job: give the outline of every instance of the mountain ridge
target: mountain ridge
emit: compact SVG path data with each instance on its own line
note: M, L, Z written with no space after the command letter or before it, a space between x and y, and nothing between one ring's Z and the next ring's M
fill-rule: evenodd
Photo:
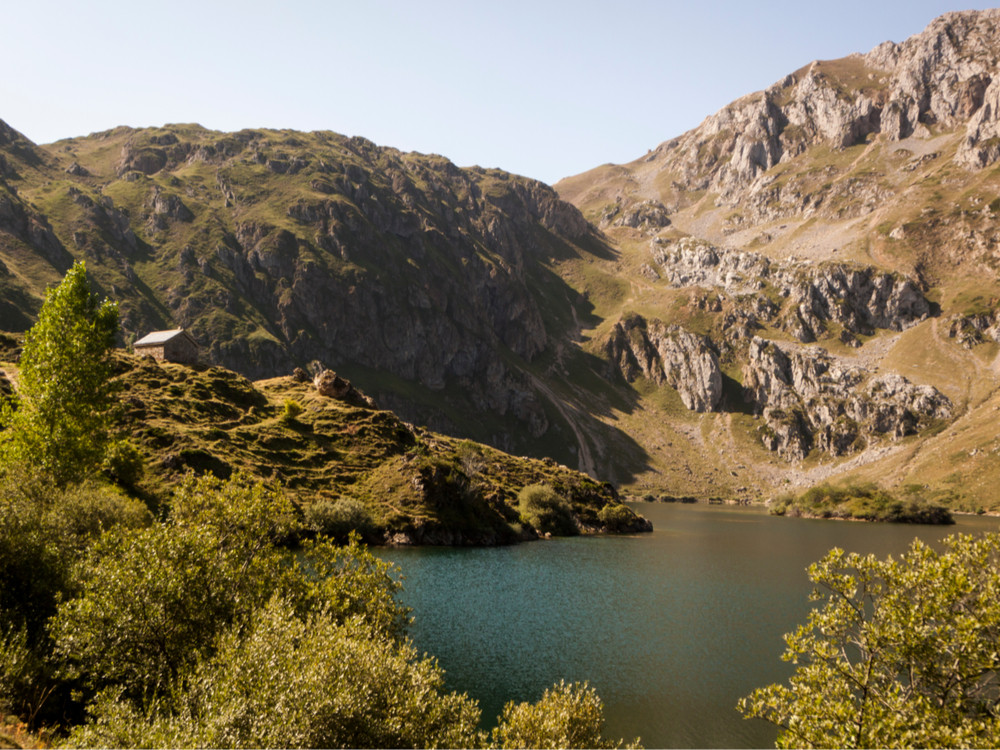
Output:
M184 324L201 340L207 359L256 377L283 374L314 359L337 369L407 420L518 452L551 456L640 493L762 499L784 486L868 473L895 485L922 483L957 508L1000 508L1000 500L971 479L1000 472L983 458L997 447L982 432L1000 384L1000 310L997 114L1000 92L1000 11L947 13L911 39L838 60L813 62L766 89L738 100L629 165L606 165L550 186L495 170L457 167L443 157L407 153L334 134L254 129L222 134L195 126L112 130L38 148L5 125L0 131L0 327L24 328L45 287L73 257L85 257L100 289L121 300L127 333ZM967 452L949 475L927 465L920 455L948 438Z

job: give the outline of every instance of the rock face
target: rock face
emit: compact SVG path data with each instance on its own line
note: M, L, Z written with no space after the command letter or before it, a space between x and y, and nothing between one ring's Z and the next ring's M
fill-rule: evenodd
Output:
M460 169L442 157L407 153L331 133L250 130L226 134L186 125L140 130L121 128L68 142L59 152L40 149L4 125L0 130L0 155L8 182L0 181L0 242L0 264L13 257L3 296L24 276L17 253L27 245L57 268L82 255L99 286L119 301L125 337L172 325L186 327L200 343L206 360L257 378L269 377L317 359L344 373L380 372L397 383L378 393L379 402L411 419L445 431L456 428L446 414L488 413L498 426L495 435L476 435L508 449L511 434L539 437L550 428L541 397L521 368L566 339L580 295L544 268L560 253L609 253L597 231L547 185L496 170ZM50 227L22 196L34 189L17 175L47 175L69 209ZM26 329L38 307L39 290L19 308L19 317L5 314L4 328ZM446 390L463 395L446 411L433 401ZM397 395L405 382L423 390L424 402ZM72 238L68 252L57 238ZM544 296L536 285L546 273Z
M658 320L646 320L636 314L618 322L605 345L605 351L610 362L631 383L639 374L658 384L666 384L676 389L686 407L697 412L713 411L717 408L722 394L722 378L717 355L706 338L691 333L678 326L665 324Z
M952 317L949 327L949 337L956 339L964 347L969 349L988 340L1000 342L1000 310L993 310L986 312Z
M661 277L674 287L697 286L718 288L736 297L762 296L770 289L772 305L755 304L756 315L771 321L782 315L781 325L802 342L814 342L830 320L853 334L871 335L875 329L903 330L926 318L931 306L912 280L869 267L856 267L834 263L812 264L789 261L778 263L756 253L718 248L701 241L686 238L674 243L652 242L652 253Z
M319 394L329 398L333 398L354 405L372 409L376 408L375 401L357 389L347 380L339 376L331 370L323 370L315 376L313 383Z
M610 179L620 181L610 194L620 197L614 217L627 216L631 205L655 198L662 199L668 212L680 208L669 197L701 191L715 192L717 205L739 208L753 222L809 214L821 208L839 216L844 202L855 216L871 213L891 195L875 173L855 176L852 180L804 187L786 183L765 172L795 158L816 145L837 151L880 138L891 142L961 130L965 136L953 159L967 169L983 169L1000 158L1000 76L1000 9L946 13L932 22L924 31L900 43L886 42L866 53L829 61L814 61L763 90L738 99L707 118L697 128L663 143ZM637 186L669 184L670 189L648 189Z
M874 134L883 133L893 140L903 139L930 125L950 129L968 120L967 140L956 159L971 166L984 167L997 158L997 149L988 142L997 135L997 84L993 84L1000 47L1000 10L947 13L931 23L926 30L898 45L888 41L865 55L856 55L829 63L814 62L762 92L738 100L711 117L676 144L669 142L660 148L678 153L690 189L715 189L727 196L751 185L761 172L802 152L808 146L823 142L837 149L853 145Z
M645 230L648 234L654 234L671 223L666 209L660 201L650 199L624 207L620 202L605 212L601 219L601 227L609 226L628 227Z
M951 402L933 387L912 384L898 374L873 375L862 368L842 365L820 348L786 349L756 336L751 342L747 361L743 369L745 396L763 418L762 439L765 446L789 459L802 459L812 448L838 456L864 448L872 437L884 436L895 439L914 433L933 420L951 417Z

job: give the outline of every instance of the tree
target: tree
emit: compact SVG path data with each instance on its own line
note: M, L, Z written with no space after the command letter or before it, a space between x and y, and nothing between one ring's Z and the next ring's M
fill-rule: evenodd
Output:
M300 617L291 603L275 598L255 611L244 627L229 627L222 635L216 656L201 660L183 691L177 691L142 710L106 691L92 710L95 720L74 732L69 743L86 747L469 747L477 745L480 710L467 695L444 691L444 673L430 657L419 657L413 646L376 631L358 618L342 622L323 611Z
M7 429L2 434L3 458L8 462L27 463L44 472L61 486L97 471L102 462L109 435L111 353L118 325L117 305L107 300L99 302L91 292L83 262L76 262L58 286L48 291L37 322L26 334L20 365L16 403L5 404L0 420Z
M620 742L612 743L601 736L604 720L602 702L594 689L585 683L569 683L561 682L545 691L541 699L535 704L510 702L506 704L500 717L498 726L492 731L492 746L498 748L611 748L621 746Z
M409 612L393 598L399 586L386 564L355 543L341 548L320 539L299 551L276 545L296 531L296 515L290 499L280 489L252 483L237 473L229 480L189 477L176 491L168 521L137 530L120 526L109 530L89 549L78 567L79 595L62 603L49 626L68 673L77 674L94 691L113 686L133 702L167 694L185 680L198 661L215 653L218 637L227 627L239 627L274 596L280 596L304 616L320 610L338 621L357 620L390 637L401 637Z
M815 587L812 600L823 602L794 633L786 635L787 650L782 658L798 666L787 685L773 684L756 690L738 705L744 716L762 718L779 726L778 747L997 747L1000 740L1000 534L949 537L940 553L916 539L902 558L881 560L835 549L808 570Z

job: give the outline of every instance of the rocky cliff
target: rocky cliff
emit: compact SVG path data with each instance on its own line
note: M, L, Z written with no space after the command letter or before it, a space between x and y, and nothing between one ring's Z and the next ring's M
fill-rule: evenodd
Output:
M202 345L204 359L255 377L277 375L314 360L358 376L378 372L374 388L381 401L412 419L461 432L451 415L489 414L493 431L476 435L511 448L522 435L539 439L550 427L545 405L521 369L564 340L575 316L578 294L545 269L554 257L610 252L577 209L561 201L549 186L495 170L460 169L442 157L408 154L337 134L255 130L226 134L186 125L146 130L121 128L43 148L4 125L0 137L3 170L0 197L0 285L33 277L51 284L76 256L86 259L99 288L120 301L125 339L162 327L185 326ZM23 330L37 311L41 290L36 283L4 295L2 329ZM452 409L441 409L436 393L452 402ZM423 405L411 397L413 386L421 390Z
M1000 46L1000 10L948 13L932 22L925 31L899 44L887 42L869 52L834 61L816 61L791 74L764 91L742 98L706 119L698 129L659 146L649 161L661 160L676 172L685 190L717 190L728 203L745 199L746 188L765 189L767 184L754 182L765 172L820 143L840 150L882 133L891 140L901 140L932 128L949 129L962 126L966 135L955 159L960 163L981 169L1000 157L1000 150L992 141L998 134L997 98L1000 94L1000 78L996 78Z
M946 419L953 415L950 399L931 386L911 384L906 378L894 373L875 375L862 367L841 363L819 347L793 348L753 337L743 370L745 395L764 420L760 430L764 444L787 458L798 459L805 457L812 448L837 456L865 449L874 438L884 437L896 439L915 433L937 419Z
M656 319L647 321L638 315L632 315L616 323L605 345L605 352L613 368L620 372L630 382L641 375L660 385L665 384L677 390L685 406L695 412L713 411L718 405L722 394L722 379L717 355L707 338L690 333L677 325L667 325Z
M673 287L715 287L742 301L742 308L753 310L743 317L752 325L762 321L780 321L780 326L803 342L811 342L826 331L830 322L837 323L847 334L872 335L876 329L903 330L929 316L930 305L913 280L873 268L834 262L818 264L794 261L777 262L757 253L720 248L690 238L668 243L656 237L651 244L652 255L662 278Z

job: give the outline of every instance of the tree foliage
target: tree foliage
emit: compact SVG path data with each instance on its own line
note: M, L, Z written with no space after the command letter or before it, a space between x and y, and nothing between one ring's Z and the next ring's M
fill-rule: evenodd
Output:
M390 635L401 632L407 612L392 598L398 586L389 574L388 567L356 544L343 549L322 541L309 546L304 555L275 544L294 531L296 515L290 501L281 490L251 483L239 474L226 483L213 477L189 478L177 491L168 521L139 530L113 528L92 546L79 568L81 594L61 606L52 624L58 653L95 691L114 685L132 701L166 694L178 685L199 661L216 653L216 640L226 628L244 623L274 596L282 596L303 614L321 610L342 621L353 616Z
M107 692L94 710L98 720L76 731L70 741L83 746L139 747L447 747L466 746L476 737L480 710L467 696L444 691L443 673L432 659L418 657L413 647L376 630L358 617L343 622L323 610L301 617L293 604L276 598L255 611L244 627L229 627L222 635L216 655L199 663L186 691L166 697L145 712Z
M18 388L14 404L7 403L0 418L5 428L2 445L5 461L32 465L37 470L43 471L60 486L89 475L101 465L108 439L109 423L111 361L110 356L118 326L118 307L107 299L100 303L91 292L83 262L76 262L58 286L48 291L37 322L26 334L19 365Z
M558 494L548 485L535 484L524 487L518 495L518 506L521 519L535 528L538 532L566 536L577 535L579 531L569 502Z
M786 636L787 649L783 657L798 667L787 685L774 684L756 690L738 705L746 717L760 717L781 727L778 747L996 747L1000 742L1000 535L990 534L977 538L962 535L950 537L940 553L916 539L902 558L881 560L835 549L808 570L816 588L813 599L822 603L795 632Z
M502 748L603 748L619 746L603 738L602 731L604 722L602 702L594 689L585 683L567 683L562 682L545 691L541 699L534 704L510 702L504 707L498 726L492 732L493 747Z

